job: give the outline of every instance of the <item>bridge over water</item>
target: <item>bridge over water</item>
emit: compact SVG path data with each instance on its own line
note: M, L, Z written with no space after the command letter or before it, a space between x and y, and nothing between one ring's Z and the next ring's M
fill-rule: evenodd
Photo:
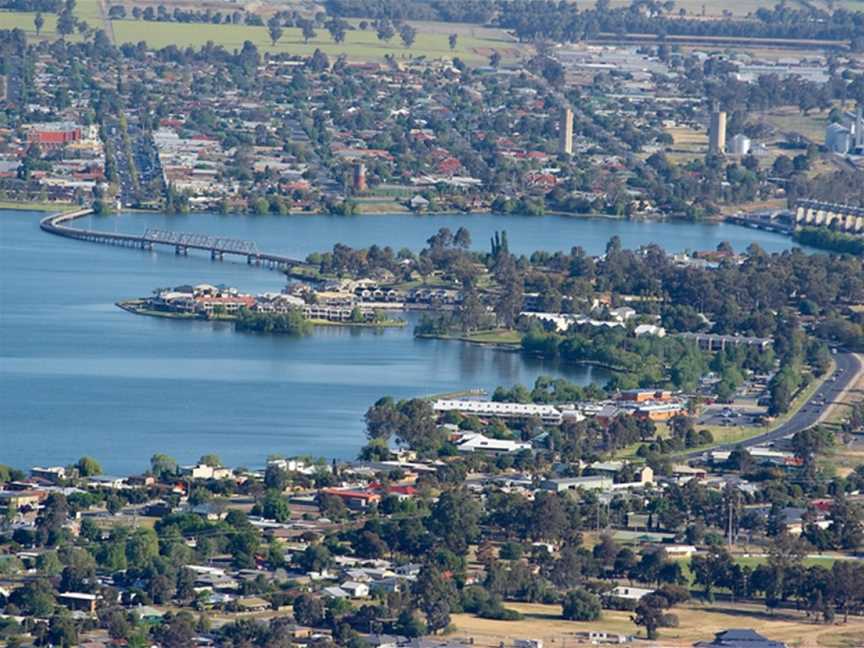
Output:
M241 257L245 257L248 264L264 265L272 268L285 269L302 261L285 256L259 251L254 241L222 237L214 237L204 234L188 233L149 228L141 235L115 233L69 226L73 221L95 213L92 209L87 208L73 211L50 215L40 221L40 228L49 233L78 240L150 250L154 249L158 246L173 247L176 255L187 255L191 249L208 252L213 260L223 260L225 255Z

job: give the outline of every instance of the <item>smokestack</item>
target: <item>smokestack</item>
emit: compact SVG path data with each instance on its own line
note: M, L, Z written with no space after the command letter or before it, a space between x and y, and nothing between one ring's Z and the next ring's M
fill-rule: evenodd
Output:
M861 154L864 149L864 108L859 101L856 114L855 135L855 141L857 152Z
M561 119L559 129L559 134L560 138L559 149L560 153L567 155L572 155L573 149L573 111L568 107L564 107L561 112Z
M719 110L719 105L715 103L712 109L709 126L709 152L716 155L721 155L725 152L726 144L726 113Z

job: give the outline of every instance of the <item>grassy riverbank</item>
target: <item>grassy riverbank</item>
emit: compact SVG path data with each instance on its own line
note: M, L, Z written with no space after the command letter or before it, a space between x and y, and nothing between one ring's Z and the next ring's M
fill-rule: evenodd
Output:
M490 330L480 331L464 334L452 334L420 333L416 334L416 338L427 339L452 340L499 347L507 349L517 349L521 348L522 335L516 331L509 329L492 329Z
M28 202L20 202L16 201L0 200L0 210L36 211L53 212L60 212L79 207L71 203Z

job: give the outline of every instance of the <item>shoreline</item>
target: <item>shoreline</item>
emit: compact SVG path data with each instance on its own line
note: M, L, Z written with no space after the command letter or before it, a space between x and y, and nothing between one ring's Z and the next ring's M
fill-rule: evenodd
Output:
M385 216L419 217L430 216L463 216L467 217L478 216L521 216L527 219L541 219L547 216L581 220L597 220L618 222L669 223L717 225L725 223L733 225L738 224L728 220L725 216L708 218L696 221L661 215L648 215L629 218L610 214L598 213L576 213L557 210L549 210L538 216L525 214L496 212L488 209L465 211L446 210L402 211L372 211L346 215L334 214L324 211L301 211L282 214L271 214L259 215L241 212L224 212L213 210L208 210L172 213L143 208L125 207L103 215L111 216L127 213L132 215L149 214L183 218L206 214L221 216L265 218L316 217L324 216L344 219ZM21 203L0 201L0 210L11 211L27 211L62 212L82 208L78 205L62 203Z
M184 321L219 322L235 322L239 319L235 316L229 315L206 317L196 313L183 313L168 311L160 311L144 308L144 300L138 299L115 301L115 306L129 313L141 316ZM316 319L305 320L315 327L335 327L381 329L388 328L404 328L408 323L404 320L385 320L381 322L338 322Z

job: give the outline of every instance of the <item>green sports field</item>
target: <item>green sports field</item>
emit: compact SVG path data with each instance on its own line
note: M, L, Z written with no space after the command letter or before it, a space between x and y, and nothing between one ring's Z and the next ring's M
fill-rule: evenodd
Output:
M373 30L350 30L341 45L334 42L326 30L319 29L316 37L307 43L303 40L301 32L298 28L286 28L281 39L273 47L266 27L202 24L158 23L130 20L112 21L116 43L145 41L152 49L170 45L200 47L210 41L230 49L240 48L247 39L262 50L300 55L310 55L319 48L330 56L346 55L353 60L381 60L388 54L397 57L412 55L433 58L451 58L455 56L474 63L485 61L493 50L498 50L506 59L514 56L519 46L495 32L490 36L485 33L481 37L464 34L459 36L455 51L450 51L447 33L424 31L422 23L417 24L418 31L416 41L410 49L404 47L397 35L388 43L379 41Z
M35 38L36 32L34 21L36 12L16 12L0 11L0 29L21 29L27 33L28 37ZM103 28L104 24L98 0L77 0L75 14L77 18L86 22L93 29ZM50 13L43 13L44 24L39 36L53 39L58 36L56 29L57 15ZM74 41L79 39L78 33L68 35L67 39Z
M211 42L231 50L241 48L246 40L253 42L260 50L308 56L319 48L333 58L344 53L350 60L381 60L388 55L397 57L458 58L476 64L486 62L493 51L498 51L504 59L511 60L518 57L522 48L501 30L473 26L436 23L413 23L417 31L416 41L411 48L405 48L397 35L388 42L379 41L374 30L355 29L348 32L344 43L336 44L325 29L319 29L317 35L307 43L298 28L285 28L282 38L273 46L266 27L239 25L157 22L137 20L105 20L101 12L98 0L77 0L76 15L94 28L109 28L108 32L116 44L145 42L150 48L160 48L171 45L182 47L200 47ZM0 29L22 28L31 38L36 38L33 12L0 12ZM44 13L45 23L41 35L48 38L56 38L56 15ZM455 50L449 49L448 34L459 33Z

